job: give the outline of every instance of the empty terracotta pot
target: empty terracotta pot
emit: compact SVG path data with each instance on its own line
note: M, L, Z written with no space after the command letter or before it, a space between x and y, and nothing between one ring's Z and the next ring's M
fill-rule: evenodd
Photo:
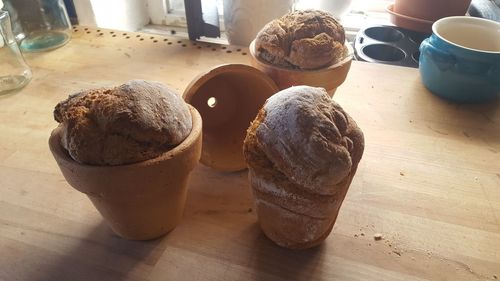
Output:
M245 169L246 165L243 155L242 148L247 129L268 97L279 91L276 84L266 75L253 67L241 64L229 64L218 66L195 78L186 89L183 96L186 102L195 107L203 118L203 141L201 163L220 171L231 172Z
M418 19L433 21L435 21L441 18L452 16L462 16L466 13L471 2L471 0L395 0L394 5L394 12L398 14Z
M338 86L339 86L345 81L351 65L353 54L353 49L348 43L346 44L347 52L344 59L333 65L324 68L313 70L299 70L281 67L273 65L261 60L256 56L255 45L255 40L250 44L249 48L251 56L251 65L263 72L274 80L280 90L288 88L292 86L305 85L325 88L331 97L333 96Z
M187 190L187 184L189 175L198 162L201 154L202 119L197 111L190 106L193 123L192 131L185 140L176 147L153 159L127 165L109 166L96 166L81 164L73 160L61 145L60 129L56 128L52 133L49 140L49 147L67 182L76 189L86 194L116 234L128 239L137 240L144 240L156 238L174 229L181 219L183 212Z

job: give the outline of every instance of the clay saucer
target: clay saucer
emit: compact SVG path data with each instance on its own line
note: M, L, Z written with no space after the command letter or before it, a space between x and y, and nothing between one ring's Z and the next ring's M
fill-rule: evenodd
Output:
M394 4L390 4L386 9L390 16L390 20L394 25L410 30L427 33L432 33L432 24L435 22L427 20L416 18L400 14L394 12Z
M456 16L464 16L468 10L471 0L438 0L440 1L432 0L395 0L392 10L398 14L424 20L435 21L445 17Z

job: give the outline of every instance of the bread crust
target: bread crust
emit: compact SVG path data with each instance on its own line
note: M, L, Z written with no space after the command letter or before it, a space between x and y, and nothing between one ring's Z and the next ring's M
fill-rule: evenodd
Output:
M332 15L326 12L318 10L305 10L292 12L270 22L257 34L255 43L257 56L261 59L271 64L284 67L304 69L316 69L333 64L342 58L345 52L344 48L345 38L345 31L341 24L334 19Z
M83 164L96 165L122 165L142 161L156 157L180 143L189 135L192 127L191 115L187 106L180 96L160 83L140 80L133 80L116 87L85 90L70 96L55 107L54 114L55 120L60 123L62 130L61 144L75 161Z
M249 178L261 227L266 235L279 245L290 248L307 248L318 244L326 238L331 230L362 155L364 147L363 134L354 121L338 104L331 100L324 89L305 86L299 86L284 90L270 97L249 128L244 144L244 155L250 171Z

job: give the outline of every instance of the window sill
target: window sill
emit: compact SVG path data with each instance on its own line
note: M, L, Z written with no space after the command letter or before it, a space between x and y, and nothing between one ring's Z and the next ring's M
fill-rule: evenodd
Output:
M366 13L353 11L341 19L346 32L346 39L350 42L354 42L356 35L360 29L368 26L379 25L391 25L388 13L384 12L372 12ZM169 15L165 25L150 24L143 27L140 31L142 32L160 35L170 35L174 34L182 38L188 38L187 27L185 21L185 16L179 15ZM219 44L229 44L223 31L220 38L214 38L202 37L200 41Z

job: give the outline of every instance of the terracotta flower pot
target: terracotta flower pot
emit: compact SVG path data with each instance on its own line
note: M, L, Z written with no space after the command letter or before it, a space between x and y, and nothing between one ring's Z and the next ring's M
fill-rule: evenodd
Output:
M59 127L52 131L49 141L49 147L67 182L76 189L86 194L116 234L128 239L137 240L144 240L156 238L174 229L181 219L186 198L188 177L190 173L197 164L201 154L201 144L202 120L198 112L190 106L193 123L192 131L184 141L176 147L156 158L132 164L115 166L96 166L80 164L72 159L60 143L60 131Z
M471 0L395 0L394 7L394 12L398 14L418 19L433 21L435 21L441 18L452 16L462 16L466 13L471 2Z
M256 56L255 45L255 40L250 44L249 48L251 56L251 65L268 75L277 85L280 91L292 86L305 85L325 88L331 97L333 96L338 86L339 86L345 81L351 65L353 54L353 48L348 44L346 43L347 53L342 60L335 64L324 68L313 70L299 70L275 66L261 60Z
M257 182L261 181L261 178L257 177L251 172L249 177L253 192L253 196L259 223L265 235L280 246L292 249L305 249L314 247L322 243L328 237L332 230L338 216L340 209L357 169L356 165L352 170L351 174L343 181L337 185L338 192L333 195L326 201L319 201L316 206L322 208L328 216L323 218L316 218L294 212L280 207L268 202L268 195L262 195L255 186ZM294 199L300 200L300 195ZM309 239L304 241L304 236ZM281 189L278 185L276 188Z
M195 78L186 89L183 95L185 101L195 107L203 118L203 145L201 163L220 171L231 172L246 169L242 148L247 128L265 102L267 98L278 91L276 84L265 74L250 66L239 64L228 64L215 67Z

